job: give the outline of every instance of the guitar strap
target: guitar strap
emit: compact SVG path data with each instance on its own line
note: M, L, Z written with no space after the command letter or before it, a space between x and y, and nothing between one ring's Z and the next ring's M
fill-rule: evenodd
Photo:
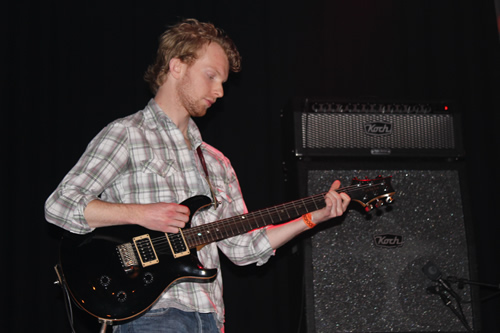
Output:
M196 149L200 160L204 171L205 173L205 177L208 183L210 190L212 196L214 209L217 209L219 203L216 198L214 189L209 178L208 170L206 164L201 148L201 144Z

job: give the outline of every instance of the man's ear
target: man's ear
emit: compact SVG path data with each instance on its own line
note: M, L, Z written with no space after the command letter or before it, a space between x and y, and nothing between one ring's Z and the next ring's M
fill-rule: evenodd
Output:
M178 79L182 74L186 64L182 62L179 58L172 58L169 63L169 71L174 78Z

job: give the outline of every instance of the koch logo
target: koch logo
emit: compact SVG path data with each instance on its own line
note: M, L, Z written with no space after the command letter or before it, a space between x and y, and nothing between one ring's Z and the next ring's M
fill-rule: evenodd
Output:
M393 123L380 121L381 122L377 122L365 123L364 127L365 131L366 134L370 135L379 136L383 136L392 134L392 124Z
M401 235L383 234L381 235L375 235L373 236L374 242L377 247L389 248L393 248L400 247L403 245L403 238Z

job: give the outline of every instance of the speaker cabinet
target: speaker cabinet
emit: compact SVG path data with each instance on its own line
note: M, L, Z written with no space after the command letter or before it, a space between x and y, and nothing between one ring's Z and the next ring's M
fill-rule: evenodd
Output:
M349 185L353 177L392 176L392 183L396 192L393 203L366 214L357 210L354 203L344 217L322 224L311 230L312 235L304 240L305 284L305 314L308 332L469 332L454 312L463 313L466 322L474 332L479 331L478 310L479 303L476 289L467 284L457 283L459 279L472 280L476 278L472 237L464 186L462 181L463 167L460 162L380 161L372 163L364 162L342 163L330 159L319 161L297 161L297 167L300 191L303 196L316 194L327 190L333 180L340 179L344 186ZM441 297L435 290L444 288L439 283L430 279L422 270L429 263L433 263L461 300L460 304L447 292Z

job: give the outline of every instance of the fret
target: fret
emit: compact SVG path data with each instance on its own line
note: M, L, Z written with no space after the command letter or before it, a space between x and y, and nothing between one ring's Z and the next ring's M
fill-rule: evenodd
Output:
M253 214L248 213L250 214L246 214L244 219L243 220L244 232L247 232L253 229L255 229L255 220L256 219L252 218Z
M246 224L248 228L244 230L246 231L245 232L258 228L259 226L256 219L255 218L255 214L249 214L251 213L247 214L246 213L245 218Z
M209 231L213 228L211 228L208 226L204 228L203 229L203 236L206 241L209 242L213 241L214 234Z
M300 216L304 214L304 205L302 201L298 201L294 203L294 207L297 212L297 216Z
M262 222L258 224L261 226L264 226L268 224L268 223L264 215L263 216L264 212L262 209L261 211L257 211L255 215L259 215L260 218Z
M199 230L201 231L194 233L196 237L196 239L199 243L200 244L207 242L207 240L203 230Z
M231 237L235 236L236 235L241 234L238 231L238 226L242 226L244 224L242 223L232 223L230 226L229 231L231 231Z
M213 242L216 238L217 234L216 236L215 230L212 232L211 228L207 228L204 233L206 238L208 241L209 242Z
M230 234L228 232L228 228L227 226L230 221L228 223L227 219L224 224L224 222L219 226L221 227L217 230L218 232L216 233L222 237L219 238L226 238L230 237Z
M234 224L236 231L237 232L233 235L236 235L244 233L244 229L243 231L240 230L242 230L244 225L243 224L245 223L236 223Z
M312 210L317 210L321 208L323 208L327 205L324 204L324 200L322 196L323 203L320 208L318 205L318 201L317 200L316 201L314 197L313 201L314 205L314 209Z
M273 222L270 216L269 217L269 213L268 210L265 210L261 211L261 213L262 219L264 224L272 224Z
M277 207L273 207L271 208L274 212L274 216L276 216L276 220L278 221L282 221L283 220L280 214L279 208Z
M245 219L244 219L246 223L245 222L246 227L244 231L245 232L255 229L259 227L259 224L255 217L255 214L253 213L249 213L245 215Z
M300 205L297 206L298 212L299 210L299 215L302 215L308 212L308 211L305 204L304 199L302 199L296 202Z
M238 217L238 220L235 219L232 223L227 224L225 229L227 237L231 237L236 235L236 233L234 231L232 226L234 225L243 224L241 221L246 220L246 216L244 215L242 215Z
M217 239L223 238L223 234L225 230L225 226L224 223L222 223L219 225L214 226L216 227L213 231L213 236L214 240ZM220 238L219 236L220 234Z
M204 234L202 230L195 231L194 229L186 229L185 232L186 241L188 242L189 246L190 247L194 247L200 244L206 243L207 241L204 236Z
M252 229L252 220L250 215L248 214L243 214L245 215L240 215L236 221L235 219L235 225L238 232L233 235L233 236L247 232L247 231Z
M299 216L304 215L300 213L296 204L294 203L296 202L292 202L290 205L294 208L296 215L294 216Z
M289 209L288 205L283 205L281 210L283 215L286 214L286 218L282 219L285 220L289 220L293 218L295 216L290 216L290 212L289 214L290 208Z
M209 232L209 227L204 227L206 228L202 228L202 230L200 232L201 236L202 234L201 238L205 244L206 243L212 241L211 236L211 234Z

